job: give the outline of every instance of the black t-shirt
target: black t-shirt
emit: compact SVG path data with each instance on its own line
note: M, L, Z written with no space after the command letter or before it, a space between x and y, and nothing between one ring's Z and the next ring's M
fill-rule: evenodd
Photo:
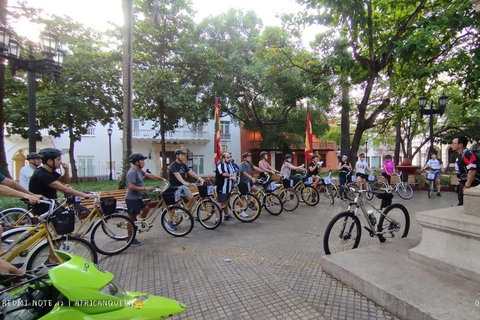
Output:
M57 199L57 190L48 186L52 183L56 181L61 175L56 171L50 172L43 167L38 167L31 176L29 184L29 191L35 194L40 194L47 198L52 199ZM35 204L32 208L33 213L37 215L44 214L48 209L50 207L46 204Z
M476 186L480 184L480 172L478 167L480 166L480 159L477 158L475 153L468 149L465 149L457 158L455 163L455 167L459 181L464 185L467 180L467 175L470 170L475 170L476 174L471 186Z
M308 165L309 170L308 168L307 172L306 177L315 176L313 175L318 175L319 171L318 167L317 167L316 163L312 162L308 163ZM312 171L310 171L310 167L314 167L316 168Z
M187 180L187 174L190 170L185 163L179 163L175 161L169 165L169 181L171 185L171 186L176 187L180 186L183 184L175 177L174 173L178 172L186 182Z
M351 170L347 167L345 167L350 165L350 163L348 161L344 162L342 160L342 166L340 170L339 169L339 174L347 175L350 171Z

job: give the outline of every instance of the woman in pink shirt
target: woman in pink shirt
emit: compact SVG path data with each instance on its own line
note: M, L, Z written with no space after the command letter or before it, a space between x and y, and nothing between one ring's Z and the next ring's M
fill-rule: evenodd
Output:
M382 176L386 178L388 186L390 186L391 181L391 177L395 172L395 165L392 159L391 155L387 155L383 163L382 170Z

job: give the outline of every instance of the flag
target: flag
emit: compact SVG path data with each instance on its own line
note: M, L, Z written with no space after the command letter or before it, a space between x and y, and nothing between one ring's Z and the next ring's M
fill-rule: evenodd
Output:
M221 148L220 143L221 129L219 111L218 101L216 99L215 102L215 115L214 119L215 123L215 129L214 150L214 162L216 166L221 157Z
M305 156L307 160L307 162L311 162L312 160L313 151L312 146L312 136L313 138L312 132L311 119L310 110L308 106L307 109L307 122L306 129L305 148Z

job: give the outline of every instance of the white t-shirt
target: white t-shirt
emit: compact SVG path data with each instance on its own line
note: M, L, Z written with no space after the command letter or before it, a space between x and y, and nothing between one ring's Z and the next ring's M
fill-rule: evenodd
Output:
M442 167L442 161L437 158L435 159L431 159L425 164L428 166L433 170L440 170Z
M368 163L365 161L361 162L360 160L356 162L356 167L357 173L367 174L366 173L366 168L368 167Z
M29 188L29 184L30 178L32 175L34 171L34 169L29 166L31 165L27 165L23 167L22 167L19 174L19 182L24 188L28 190Z

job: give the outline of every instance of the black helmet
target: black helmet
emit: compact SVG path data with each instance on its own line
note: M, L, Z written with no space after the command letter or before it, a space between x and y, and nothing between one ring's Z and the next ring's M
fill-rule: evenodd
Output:
M62 155L62 153L59 149L53 148L45 148L40 150L39 154L43 162L49 159L54 159Z
M177 149L176 151L175 149L174 155L185 154L187 153L185 151L181 149Z
M148 158L143 155L144 154L138 153L134 153L129 156L129 161L132 163L134 163L138 161L147 159Z
M260 153L260 158L263 159L265 155L269 154L267 153L269 152L263 151Z
M33 153L29 153L26 157L27 160L38 159L42 158L41 157L38 153L32 152Z
M246 152L242 155L242 159L244 159L252 155L251 154L250 152Z
M288 159L293 159L293 156L290 154L286 154L285 156L285 160Z

